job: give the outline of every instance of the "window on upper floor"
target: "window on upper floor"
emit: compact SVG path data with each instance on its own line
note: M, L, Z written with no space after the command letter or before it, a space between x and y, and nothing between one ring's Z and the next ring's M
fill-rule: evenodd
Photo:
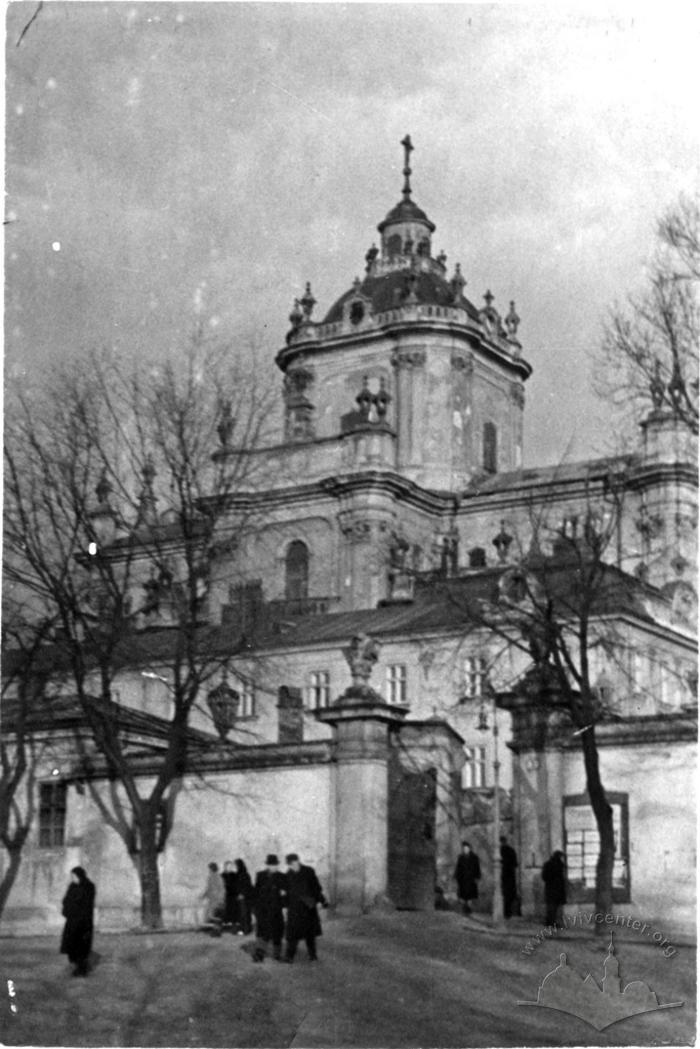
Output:
M330 704L330 672L327 670L315 670L310 673L306 693L307 706L311 709L322 709L327 708Z
M38 845L43 848L60 847L64 845L67 799L67 785L62 782L53 781L39 784L39 826Z
M465 658L464 663L464 697L470 699L480 697L483 693L488 674L488 666L486 658L481 655L470 655Z
M288 546L285 562L285 599L289 601L301 601L307 599L308 593L309 554L306 544L299 540L295 540Z
M387 687L386 692L387 702L391 704L405 704L407 701L407 667L403 664L394 664L387 667Z
M255 690L252 681L239 679L235 684L235 688L239 695L239 701L236 713L236 719L248 718L252 718L256 716L256 707Z
M498 468L497 439L497 428L493 422L487 420L483 427L483 469L489 473L496 473Z
M462 785L463 789L481 788L486 786L486 750L485 746L467 746L465 749L465 756L466 760L462 770Z

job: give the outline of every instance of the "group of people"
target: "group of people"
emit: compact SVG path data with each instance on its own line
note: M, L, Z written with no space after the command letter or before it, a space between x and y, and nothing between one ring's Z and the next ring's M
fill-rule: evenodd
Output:
M229 925L242 934L250 934L254 915L256 939L249 949L254 962L263 962L271 948L273 959L290 963L294 961L299 941L304 940L310 961L317 961L316 939L322 932L317 905L327 907L327 902L314 869L301 863L296 853L286 855L287 872L280 871L278 857L274 854L267 854L264 869L258 872L253 885L243 861L227 862L221 874L215 862L210 863L207 885L202 896L207 902L205 921L218 925ZM282 941L286 940L286 950L282 953Z
M204 924L219 923L243 935L249 934L252 929L252 910L253 884L245 863L240 857L234 861L226 861L220 874L217 862L210 862L206 886L201 898L206 900Z
M566 873L565 854L560 850L556 850L543 866L541 876L544 883L544 891L547 925L556 925L561 923L561 908L566 902ZM481 878L481 867L478 855L473 851L469 842L464 841L457 862L454 875L458 889L458 894L465 916L471 913L470 903L478 897L478 884ZM517 884L518 857L516 851L502 835L500 841L501 877L501 890L503 902L503 915L507 919L520 913L520 900Z

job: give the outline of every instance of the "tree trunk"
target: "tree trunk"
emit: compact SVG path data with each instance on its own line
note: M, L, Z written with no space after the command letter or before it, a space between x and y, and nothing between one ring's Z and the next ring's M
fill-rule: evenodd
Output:
M591 725L581 734L586 773L587 789L596 821L599 837L599 853L596 869L596 886L595 895L596 911L605 915L612 912L612 879L615 849L612 808L608 801L600 776L597 746L595 736L595 728ZM605 923L596 923L596 932L605 932Z
M9 854L9 863L0 882L0 916L2 915L11 891L15 882L21 861L24 838L21 844L14 844L10 847L5 846L6 850Z
M155 821L147 815L142 820L139 828L140 836L139 874L141 891L141 923L144 928L153 929L158 929L163 927L158 857L156 842L156 828Z

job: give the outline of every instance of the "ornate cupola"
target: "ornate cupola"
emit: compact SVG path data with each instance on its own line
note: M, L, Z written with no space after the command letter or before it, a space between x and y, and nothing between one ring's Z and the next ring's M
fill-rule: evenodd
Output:
M520 320L512 301L505 317L497 310L492 292L487 292L481 309L467 298L467 276L457 261L449 266L444 250L433 255L432 236L436 227L412 198L411 137L403 137L403 185L400 200L377 226L380 240L364 250L364 271L318 321L313 316L315 301L309 284L295 302L289 318L291 326L275 360L285 376L286 415L285 440L294 443L340 439L343 445L341 470L392 469L408 480L436 491L456 491L493 474L516 469L521 465L524 383L530 374L518 336Z
M411 142L410 135L406 135L401 144L404 149L405 158L403 171L404 181L402 192L402 199L387 215L377 228L381 236L381 256L384 261L414 254L421 257L431 257L431 243L430 236L435 230L435 226L411 198L410 177L412 173L410 165L410 154L414 148Z

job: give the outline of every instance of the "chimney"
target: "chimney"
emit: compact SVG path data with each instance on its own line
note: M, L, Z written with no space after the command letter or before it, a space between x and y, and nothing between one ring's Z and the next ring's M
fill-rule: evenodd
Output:
M284 744L303 742L303 702L302 689L293 687L280 686L278 690L278 706L279 716L278 727L279 743Z

